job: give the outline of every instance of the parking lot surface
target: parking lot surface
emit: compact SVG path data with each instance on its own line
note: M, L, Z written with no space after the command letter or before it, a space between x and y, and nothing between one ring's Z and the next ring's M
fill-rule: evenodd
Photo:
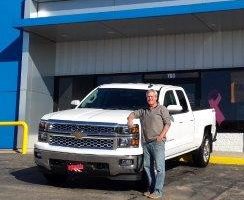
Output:
M38 170L34 163L32 154L24 155L14 153L0 153L0 200L8 199L9 200L41 200L45 199L52 200L123 200L143 200L148 198L142 196L143 188L139 183L123 181L111 181L104 179L93 179L77 177L69 177L69 181L54 185L47 182L46 180ZM165 189L165 195L163 199L178 200L244 200L244 166L236 166L210 165L205 168L199 168L195 167L190 164L167 162Z

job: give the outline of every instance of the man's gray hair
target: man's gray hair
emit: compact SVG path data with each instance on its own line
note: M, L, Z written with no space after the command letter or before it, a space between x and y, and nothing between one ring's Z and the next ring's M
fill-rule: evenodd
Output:
M152 89L151 89L146 92L146 96L150 93L155 93L153 94L157 97L155 98L158 98L158 94L156 90Z

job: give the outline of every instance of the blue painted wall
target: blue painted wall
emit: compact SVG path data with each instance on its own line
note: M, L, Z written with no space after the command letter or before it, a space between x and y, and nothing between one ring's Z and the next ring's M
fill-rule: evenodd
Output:
M5 0L0 2L0 121L16 121L18 118L18 107L19 95L20 73L21 62L22 46L22 33L18 30L13 27L15 22L21 19L22 15L24 0ZM0 149L14 149L16 146L16 128L12 127L0 127Z

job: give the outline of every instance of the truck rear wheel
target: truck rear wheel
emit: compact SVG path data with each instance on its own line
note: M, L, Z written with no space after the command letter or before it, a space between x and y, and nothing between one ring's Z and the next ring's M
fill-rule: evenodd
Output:
M196 151L194 151L192 155L193 161L198 167L206 167L208 165L210 157L211 149L211 140L208 134L205 134L201 145Z

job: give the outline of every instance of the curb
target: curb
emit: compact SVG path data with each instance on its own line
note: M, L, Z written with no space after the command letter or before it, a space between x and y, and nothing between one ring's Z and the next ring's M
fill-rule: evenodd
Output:
M211 156L209 162L212 164L216 164L231 165L241 165L239 166L243 165L244 167L244 157L236 157L220 156Z
M15 150L7 150L1 149L0 152L0 154L14 154L21 153L19 151Z

